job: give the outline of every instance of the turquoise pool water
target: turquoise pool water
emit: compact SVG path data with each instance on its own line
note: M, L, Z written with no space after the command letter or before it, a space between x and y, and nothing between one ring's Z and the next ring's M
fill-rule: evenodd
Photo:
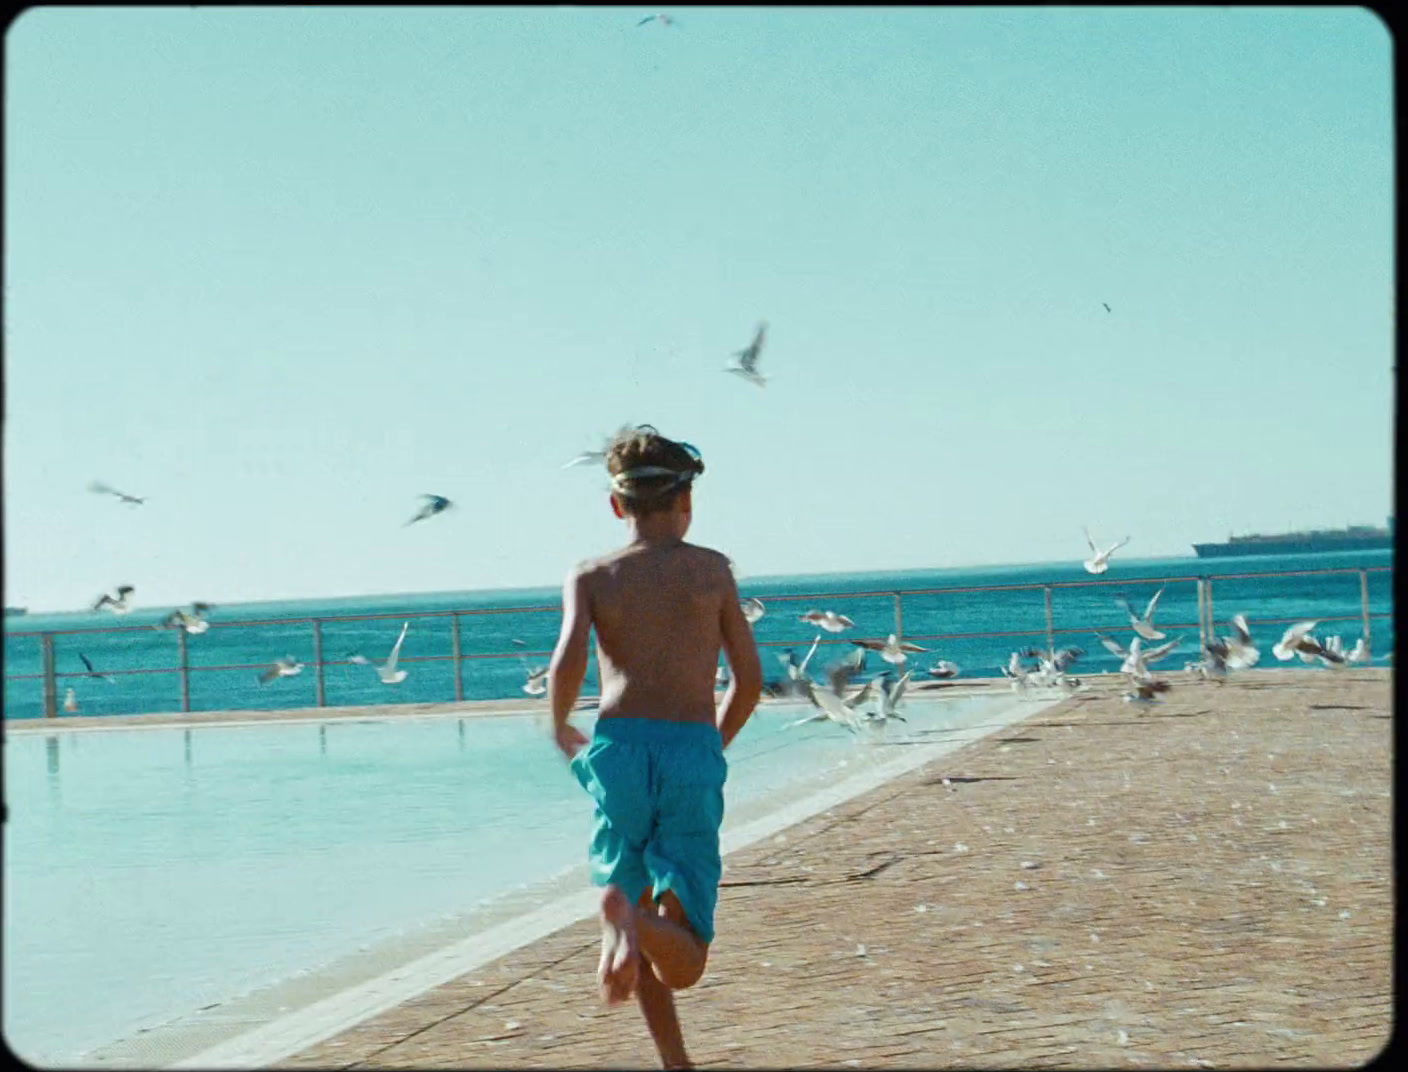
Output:
M438 715L192 728L85 728L69 732L8 734L5 745L4 1033L12 1049L34 1065L63 1065L105 1045L470 910L533 883L583 867L591 806L546 737L546 716L466 717ZM932 742L934 734L980 722L1009 698L969 697L933 701L921 695L909 701L909 722L859 739L832 725L789 726L805 709L777 704L759 710L729 751L728 821L741 821L896 753L883 745Z

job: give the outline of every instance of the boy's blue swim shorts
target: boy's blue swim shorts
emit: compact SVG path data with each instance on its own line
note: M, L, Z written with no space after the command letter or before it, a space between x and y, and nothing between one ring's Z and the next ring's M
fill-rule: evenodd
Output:
M595 885L617 885L635 904L648 888L657 901L667 889L677 896L694 931L707 944L714 939L714 918L721 867L719 833L724 811L723 788L727 773L720 734L713 724L608 716L597 721L591 743L576 754L570 767L596 803L595 824L589 855Z

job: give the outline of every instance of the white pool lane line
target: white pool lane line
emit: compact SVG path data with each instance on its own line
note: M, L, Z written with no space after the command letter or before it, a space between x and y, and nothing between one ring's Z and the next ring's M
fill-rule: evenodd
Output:
M173 1069L255 1069L269 1066L595 913L599 905L600 891L590 887L420 958L167 1066ZM848 777L763 817L721 832L721 848L724 855L751 845L973 742L1057 705L1064 697L1038 702L1014 700L985 715L978 724L954 730L939 743L901 748L897 758Z

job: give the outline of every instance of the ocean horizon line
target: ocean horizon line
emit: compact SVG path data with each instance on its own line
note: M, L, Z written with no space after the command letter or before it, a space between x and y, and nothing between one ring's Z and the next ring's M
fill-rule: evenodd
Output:
M518 595L536 606L545 601L560 602L561 586L559 582L534 586L512 585L494 588L430 589L393 592L293 596L251 600L209 600L212 606L219 609L278 607L300 604L326 605L333 603L363 604L423 600L433 598L446 600L464 597L475 601L489 599L497 601ZM1079 567L1080 559L1063 558L1040 561L988 562L941 566L891 568L849 569L814 572L745 574L738 578L740 588L771 584L791 585L813 580L823 584L834 583L838 578L899 577L982 571L1030 570ZM60 617L87 618L99 613L87 608L41 609L26 608L23 615L5 616L7 631L23 632L26 619ZM1147 566L1165 563L1197 563L1206 561L1192 555L1120 557L1124 566ZM1351 555L1378 554L1392 555L1392 548L1376 551L1324 552L1310 557L1318 559ZM170 607L189 605L181 602L154 601L140 606L139 611L167 611ZM1255 561L1260 556L1244 556Z

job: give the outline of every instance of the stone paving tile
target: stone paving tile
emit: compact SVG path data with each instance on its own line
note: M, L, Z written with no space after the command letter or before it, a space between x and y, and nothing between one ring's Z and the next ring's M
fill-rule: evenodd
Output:
M1217 684L1185 684L1148 712L1132 709L1106 684L729 857L719 904L717 939L704 980L676 997L692 1057L699 1065L742 1067L1188 1068L1355 1067L1375 1057L1392 1029L1391 678L1388 671L1277 670ZM584 920L284 1061L302 1068L650 1068L658 1059L636 1008L602 1009L595 996L596 927Z

